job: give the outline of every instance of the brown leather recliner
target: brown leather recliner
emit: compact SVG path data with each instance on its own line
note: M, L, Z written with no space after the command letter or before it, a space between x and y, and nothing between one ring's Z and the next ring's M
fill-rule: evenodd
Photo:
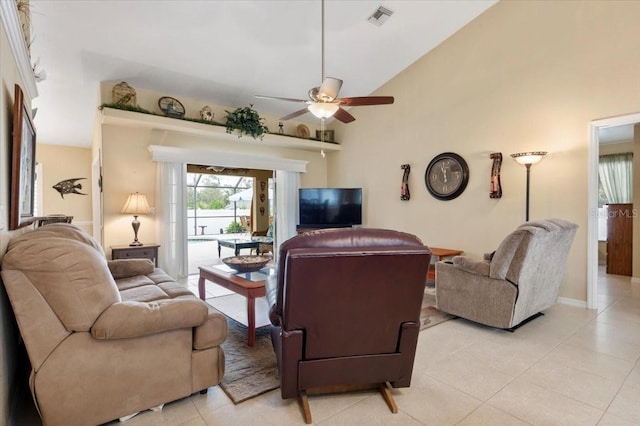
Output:
M306 394L334 390L362 389L363 385L374 385L379 387L391 410L397 411L387 383L394 387L406 387L410 385L419 328L419 318L425 285L425 279L432 252L416 236L391 230L346 228L315 231L296 236L285 242L280 247L277 275L267 281L267 298L270 305L270 319L273 325L271 336L279 367L282 399L300 397L307 423L312 422Z

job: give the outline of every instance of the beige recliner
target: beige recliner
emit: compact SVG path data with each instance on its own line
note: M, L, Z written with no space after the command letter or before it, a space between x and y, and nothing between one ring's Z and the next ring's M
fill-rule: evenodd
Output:
M441 261L436 264L436 294L437 308L442 311L483 324L499 328L512 329L532 317L556 303L570 248L578 226L562 219L550 219L524 223L506 238L492 255L488 255L484 261L475 261L463 256L455 256L451 262Z
M219 383L224 373L224 353L220 347L227 335L226 319L145 259L107 261L101 248L95 240L72 225L51 224L23 234L12 240L2 261L2 277L31 363L30 388L44 425L95 425L119 418L184 397Z

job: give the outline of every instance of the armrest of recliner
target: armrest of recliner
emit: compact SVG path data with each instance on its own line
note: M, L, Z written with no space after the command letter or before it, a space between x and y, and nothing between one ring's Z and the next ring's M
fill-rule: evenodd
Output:
M452 259L454 267L477 275L488 276L490 271L490 262L484 261L476 261L472 260L467 257L463 256L456 256Z
M277 274L268 276L265 282L265 286L266 298L269 308L269 314L270 322L276 326L281 326L280 322L282 313L277 307L278 287L278 283Z
M119 279L142 275L146 275L150 274L154 271L155 267L153 263L150 259L119 259L115 260L108 260L108 267L114 279Z
M94 338L104 340L137 337L183 328L192 327L202 324L208 316L207 305L198 299L184 298L186 299L169 299L146 303L129 301L115 303L105 310L96 321L91 329L91 333Z

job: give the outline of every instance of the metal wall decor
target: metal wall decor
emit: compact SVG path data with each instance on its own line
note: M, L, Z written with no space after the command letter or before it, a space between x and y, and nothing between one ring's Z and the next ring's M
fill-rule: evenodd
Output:
M82 189L82 185L79 183L75 183L79 180L86 179L88 178L70 178L72 179L67 179L59 182L55 184L52 188L58 191L63 199L65 194L69 194L88 195L77 191Z
M490 194L490 198L502 198L502 191L501 187L500 174L502 159L502 153L493 153L489 155L493 162L491 174Z
M185 115L185 109L181 102L176 99L171 97L165 96L158 99L158 105L161 111L168 117L181 118Z
M410 194L408 180L411 168L409 164L404 164L400 166L402 167L400 168L404 170L402 180L401 191L401 195L400 199L404 201L406 201L410 200Z

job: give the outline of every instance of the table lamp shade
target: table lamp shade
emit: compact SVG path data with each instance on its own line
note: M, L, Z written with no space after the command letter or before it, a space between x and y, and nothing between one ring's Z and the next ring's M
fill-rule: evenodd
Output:
M127 214L137 215L150 214L150 208L145 195L136 192L129 195L127 200L122 210L122 213Z
M143 244L138 241L138 233L140 226L139 220L137 219L138 215L149 214L151 211L145 195L140 194L136 192L129 195L129 196L121 213L134 215L134 219L132 222L132 227L134 231L134 240L129 246L142 246Z

